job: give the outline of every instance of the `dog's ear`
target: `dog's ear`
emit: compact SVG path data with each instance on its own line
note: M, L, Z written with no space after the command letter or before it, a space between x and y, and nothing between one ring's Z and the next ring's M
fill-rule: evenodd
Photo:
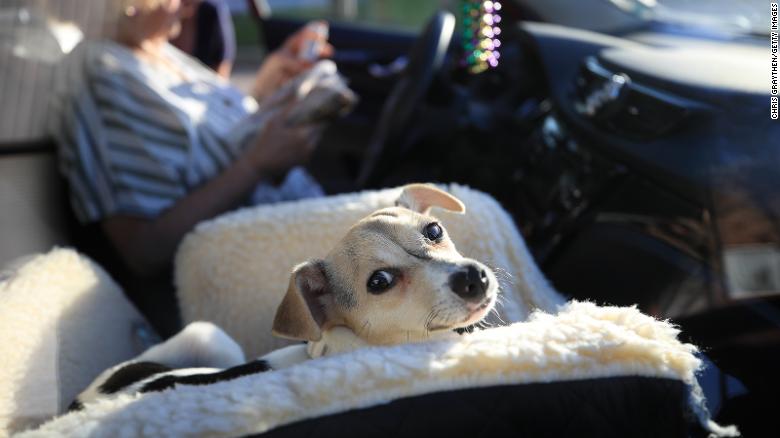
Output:
M274 335L290 339L310 341L317 341L321 339L322 333L321 329L326 320L325 301L330 298L330 286L324 268L324 262L318 260L304 263L295 267L291 276L287 292L277 309L273 323L272 331Z
M396 205L415 211L422 214L428 214L432 207L439 207L457 213L465 213L465 205L457 198L448 193L428 184L411 184L404 187L400 197L396 202Z

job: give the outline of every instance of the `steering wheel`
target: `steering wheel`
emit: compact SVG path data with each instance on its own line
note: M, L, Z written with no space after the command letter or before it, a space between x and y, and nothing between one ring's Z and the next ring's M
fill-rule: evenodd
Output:
M408 63L386 100L371 139L368 145L361 169L358 175L357 186L363 188L376 184L381 174L399 151L390 146L390 142L399 143L414 111L427 92L433 79L443 66L447 50L453 35L456 21L454 15L446 11L439 11L430 18L422 32L413 45L408 57Z

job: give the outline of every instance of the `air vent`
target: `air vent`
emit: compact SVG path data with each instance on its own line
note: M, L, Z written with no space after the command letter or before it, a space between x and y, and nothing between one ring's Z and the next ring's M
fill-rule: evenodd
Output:
M604 68L595 58L591 57L586 59L576 79L575 110L601 127L625 137L633 139L652 139L666 134L678 125L690 112L682 99L639 84L624 72L613 72Z

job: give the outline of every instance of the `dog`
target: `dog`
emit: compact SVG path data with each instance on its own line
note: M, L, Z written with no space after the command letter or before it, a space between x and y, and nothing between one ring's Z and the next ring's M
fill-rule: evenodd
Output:
M441 223L429 214L432 206L463 214L466 210L461 201L449 194L430 185L414 184L405 186L395 206L378 210L356 223L324 259L306 261L293 269L287 291L276 311L272 329L276 336L306 342L274 351L247 363L240 345L212 323L194 322L170 339L151 348L136 358L103 371L76 399L69 409L80 409L85 403L123 393L142 393L160 391L180 385L205 385L266 371L285 368L309 359L346 352L366 346L389 345L458 336L456 332L480 322L495 306L499 290L495 274L486 265L460 255Z

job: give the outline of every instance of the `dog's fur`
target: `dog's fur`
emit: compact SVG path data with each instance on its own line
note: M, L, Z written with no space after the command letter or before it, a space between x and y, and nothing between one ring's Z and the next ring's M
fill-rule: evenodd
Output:
M192 323L171 339L148 350L138 357L103 372L74 402L71 408L80 408L85 403L119 393L160 391L179 384L202 385L292 365L311 358L348 351L367 345L385 345L419 341L455 335L454 331L477 323L491 311L497 298L498 286L493 272L482 264L459 254L446 232L429 213L432 206L463 213L466 209L458 199L432 186L414 184L405 187L396 206L377 211L357 223L324 259L308 261L294 268L287 292L277 310L273 325L274 335L308 342L274 351L256 360L246 363L242 350L230 337L213 324L202 322Z

